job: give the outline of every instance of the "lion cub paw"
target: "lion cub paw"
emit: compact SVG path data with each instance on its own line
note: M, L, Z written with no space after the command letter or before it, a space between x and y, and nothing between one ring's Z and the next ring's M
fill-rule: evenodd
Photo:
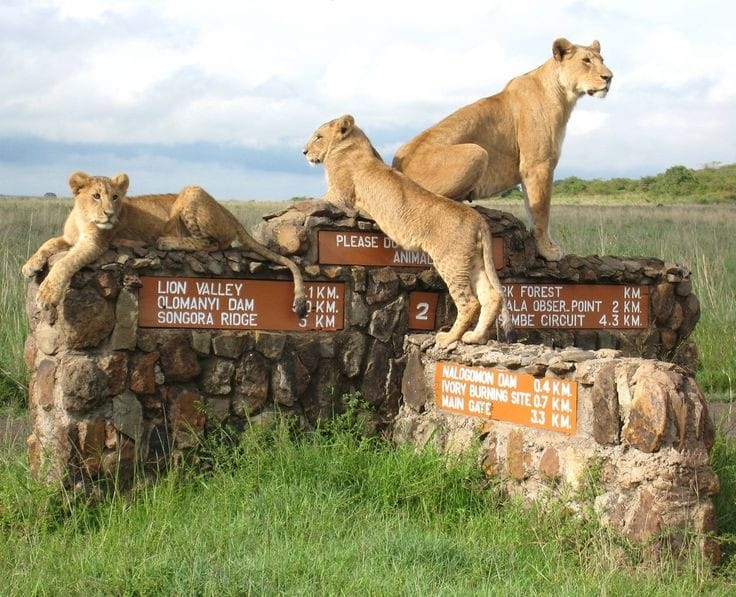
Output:
M46 260L42 258L38 257L34 255L22 266L22 275L29 278L42 271L46 264Z
M47 277L40 285L38 291L36 300L39 307L44 308L57 305L60 302L63 292L62 288L54 283Z

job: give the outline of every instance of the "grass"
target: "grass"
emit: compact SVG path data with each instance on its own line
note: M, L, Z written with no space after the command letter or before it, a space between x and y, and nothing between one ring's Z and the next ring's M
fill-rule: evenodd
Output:
M727 595L733 576L713 573L693 552L682 561L647 562L643 549L630 545L588 520L556 505L526 507L514 500L504 501L492 487L486 487L475 463L465 459L451 460L430 450L419 454L408 448L392 448L379 440L362 437L348 429L295 437L286 424L245 435L237 449L226 452L212 446L212 469L205 474L179 468L156 484L143 485L134 493L89 503L33 483L17 459L0 460L0 503L12 505L0 510L0 584L7 594L432 594L693 594L703 591Z

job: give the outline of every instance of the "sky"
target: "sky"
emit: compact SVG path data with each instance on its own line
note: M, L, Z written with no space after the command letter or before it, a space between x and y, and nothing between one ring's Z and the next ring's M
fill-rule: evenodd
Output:
M238 2L214 0L0 0L0 195L70 194L66 181L74 170L109 176L126 171L131 179L130 195L177 191L188 184L199 184L219 199L286 199L298 196L320 196L327 190L322 167L310 168L300 151L312 132L323 122L350 112L388 163L399 146L463 105L499 92L510 79L536 68L551 56L552 41L561 36L584 46L599 39L604 60L615 75L607 98L580 98L569 122L556 177L602 178L651 176L677 164L692 168L736 162L736 6L732 1L628 0L560 1L496 0L242 0Z

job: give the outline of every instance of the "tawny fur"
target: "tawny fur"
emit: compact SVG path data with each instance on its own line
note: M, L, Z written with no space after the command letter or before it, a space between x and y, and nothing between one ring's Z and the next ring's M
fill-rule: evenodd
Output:
M324 199L336 205L347 205L365 213L374 220L385 234L407 250L423 250L431 257L438 272L445 282L458 311L457 317L449 332L438 332L436 339L438 346L445 347L455 340L483 344L489 340L492 323L502 314L506 339L511 340L513 333L511 318L492 259L491 232L485 219L473 208L427 191L403 174L391 168L383 162L362 130L354 126L354 117L347 115L324 124L316 131L304 148L304 153L311 164L324 163L328 185ZM477 323L473 331L467 331L477 316Z
M441 195L460 201L492 196L512 188L521 183L528 215L539 254L546 259L554 261L562 258L564 252L550 237L549 220L553 173L559 159L567 122L578 99L585 94L602 97L607 94L613 74L603 63L597 40L589 46L575 45L563 38L553 41L553 56L537 69L511 80L500 93L465 106L399 148L393 161L393 167L402 171L422 186Z
M58 304L73 275L83 267L101 256L110 245L155 245L159 250L212 251L228 248L235 243L269 260L288 267L294 278L294 309L301 318L306 312L306 301L301 273L293 261L270 250L253 239L233 215L200 187L188 186L178 194L149 195L126 198L129 181L127 174L119 174L112 178L77 172L71 175L69 182L75 201L72 211L65 222L63 235L46 241L21 269L24 275L30 277L43 270L52 255L67 250L67 254L54 264L39 288L37 301L41 307Z

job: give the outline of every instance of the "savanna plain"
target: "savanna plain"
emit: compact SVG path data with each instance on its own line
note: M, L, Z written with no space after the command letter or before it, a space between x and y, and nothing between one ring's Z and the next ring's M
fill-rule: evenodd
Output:
M249 432L225 450L219 442L202 440L198 468L175 467L156 483L141 482L131 490L92 498L36 483L29 475L23 434L15 430L26 415L28 375L22 357L28 327L24 309L26 285L19 268L44 240L60 232L72 200L1 198L0 203L0 314L0 586L4 594L530 594L733 594L736 577L736 442L723 422L711 458L723 485L716 502L724 562L715 570L700 558L694 535L682 553L655 561L647 548L631 544L599 526L591 508L574 512L553 503L529 507L503 496L470 459L452 459L431 451L418 453L363 434L359 396L348 396L346 413L312 434L299 433L287 419L272 429ZM655 257L689 267L702 314L694 335L702 359L696 378L708 399L731 409L736 371L736 200L712 201L680 197L673 201L581 193L553 201L553 235L568 253ZM227 201L227 205L249 229L265 213L285 206L283 202ZM524 217L520 200L507 198L480 202ZM592 476L587 491L593 492L595 480Z

